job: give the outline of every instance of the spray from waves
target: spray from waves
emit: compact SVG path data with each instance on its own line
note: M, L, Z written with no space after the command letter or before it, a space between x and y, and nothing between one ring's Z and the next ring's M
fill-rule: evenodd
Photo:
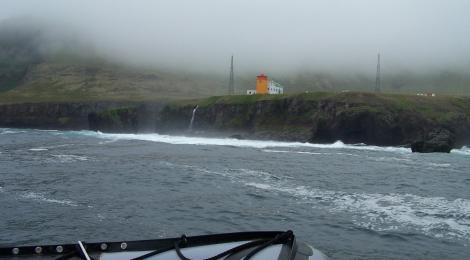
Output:
M35 201L51 203L75 207L79 205L77 203L70 200L60 200L56 199L48 198L42 194L37 193L33 192L26 192L20 196L21 198L26 199L35 200Z
M268 141L260 140L242 140L231 138L213 138L199 137L177 136L154 134L112 134L88 131L78 131L79 134L101 138L115 140L137 140L175 144L204 145L227 146L240 147L263 148L276 147L295 148L299 147L333 149L350 149L357 150L380 151L384 151L405 153L409 153L412 151L408 148L394 147L388 147L370 146L359 144L361 145L351 145L345 144L340 141L338 141L332 144L319 144L295 142Z
M438 238L470 240L470 200L462 199L449 200L442 197L424 197L411 194L405 194L391 193L387 194L373 193L356 193L319 189L314 187L296 184L294 179L283 176L278 176L268 172L248 169L235 169L211 170L196 166L188 165L179 165L165 162L166 166L189 168L200 174L222 176L229 179L232 183L236 183L269 193L287 195L311 205L315 208L328 211L334 214L341 213L351 214L351 220L358 226L378 231L403 231L407 232L411 230Z
M9 134L14 134L25 133L26 131L19 130L15 130L7 128L0 128L0 135Z
M451 150L451 153L463 155L470 155L470 147L465 146L460 149L455 149Z

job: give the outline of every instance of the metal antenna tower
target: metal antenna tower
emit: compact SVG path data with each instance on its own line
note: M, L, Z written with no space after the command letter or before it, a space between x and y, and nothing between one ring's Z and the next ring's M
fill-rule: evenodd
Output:
M377 60L377 68L376 77L375 92L379 93L380 91L381 93L381 83L380 66L380 53L378 53Z
M228 93L229 95L233 95L234 93L234 76L233 59L233 54L231 57L230 74L229 80Z

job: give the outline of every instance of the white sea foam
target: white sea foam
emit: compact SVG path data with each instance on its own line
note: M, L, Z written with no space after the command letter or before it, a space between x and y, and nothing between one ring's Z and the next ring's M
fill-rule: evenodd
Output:
M449 163L435 163L431 162L426 164L429 166L434 167L446 168L451 166L451 164Z
M319 148L332 149L352 149L357 150L384 151L406 153L412 152L409 148L396 147L389 147L369 146L360 144L358 145L351 145L338 141L332 144L319 144L296 142L267 141L265 140L242 140L231 138L214 138L198 137L178 136L155 134L112 134L87 131L81 131L77 133L85 135L114 140L137 140L157 142L172 144L210 145L259 148L280 147L292 148L299 147Z
M25 199L29 199L41 202L53 203L58 204L69 206L72 206L75 207L79 205L75 202L70 200L60 200L51 198L47 198L45 195L33 192L27 192L21 195L21 197Z
M41 148L52 149L63 147L72 146L75 144L60 144L58 145L54 145L41 147Z
M291 186L284 184L248 182L245 185L272 192L278 192L288 194L312 203L315 207L319 205L324 208L325 203L329 205L327 209L332 212L348 212L354 214L353 220L357 225L373 229L378 231L399 229L404 227L414 229L436 237L450 237L466 239L470 239L470 201L463 199L449 200L439 197L423 197L410 194L399 194L393 193L389 194L369 193L351 193L323 190L305 186Z
M390 157L372 157L368 156L367 158L371 159L375 161L395 162L410 162L413 161L409 158Z
M302 154L319 155L326 155L331 153L310 152L302 151L298 151L282 150L278 150L264 149L261 151L271 153L293 153Z
M71 155L60 154L58 155L52 155L53 157L57 159L58 162L65 163L73 162L78 161L85 161L89 160L89 158L85 156Z
M24 133L27 131L14 130L4 129L0 129L0 134L13 134Z
M264 152L271 153L292 153L297 154L316 155L340 155L355 156L357 157L361 155L339 152L330 153L326 152L312 152L304 151L286 150L280 150L266 149L261 150Z
M32 148L28 150L30 151L47 151L48 149L44 147L40 147L38 148Z
M309 186L296 184L295 180L263 171L244 169L228 169L220 171L215 171L191 165L173 165L177 167L191 168L203 174L219 175L227 178L236 183L268 192L288 195L310 204L314 207L334 213L346 212L352 215L351 219L356 225L377 231L396 230L411 230L435 237L450 239L454 238L470 240L470 200L460 198L452 200L441 197L425 197L409 194L389 193L385 194L377 193L357 193L320 189Z
M470 147L467 147L465 146L460 149L455 149L451 150L451 153L465 155L470 155Z

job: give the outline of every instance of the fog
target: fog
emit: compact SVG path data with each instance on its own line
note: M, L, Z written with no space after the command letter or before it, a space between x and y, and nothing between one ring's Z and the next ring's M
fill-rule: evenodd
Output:
M433 70L452 70L462 72L470 70L470 1L464 0L435 1L431 0L358 0L352 1L342 0L306 1L244 0L231 1L221 0L116 1L52 0L0 0L0 20L7 20L20 17L30 21L41 20L36 26L49 27L43 29L54 31L56 36L47 46L55 46L62 33L84 42L101 55L112 60L137 65L187 69L206 72L227 73L230 57L234 55L237 72L242 73L274 72L285 73L308 71L321 71L349 73L375 73L376 56L379 51L382 57L382 69L384 73L404 70L418 72Z

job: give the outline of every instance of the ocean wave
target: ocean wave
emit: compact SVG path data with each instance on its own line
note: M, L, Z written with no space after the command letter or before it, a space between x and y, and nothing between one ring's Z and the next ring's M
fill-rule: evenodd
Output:
M427 163L428 166L433 167L447 168L451 166L451 164L449 163L434 163L430 162L432 163Z
M450 200L443 197L426 197L410 194L389 193L385 194L377 193L356 193L321 189L309 186L296 184L294 179L287 176L278 176L269 172L249 169L235 169L211 170L196 166L188 165L172 165L176 167L190 168L204 174L218 175L228 178L231 182L272 193L279 193L290 196L310 204L315 208L320 208L335 214L345 212L351 214L351 220L358 226L377 231L412 230L434 237L450 239L454 238L468 240L470 239L470 200L458 198L454 200Z
M391 157L366 157L368 158L375 161L394 162L411 162L413 161L409 158L405 158Z
M6 128L0 128L0 135L9 134L13 134L24 133L27 131L18 130L14 130Z
M340 141L338 141L332 144L320 144L296 142L269 141L265 140L242 140L231 138L212 138L200 137L178 136L155 134L115 134L87 131L80 131L79 134L90 136L114 140L137 140L157 142L172 144L208 145L225 146L259 148L263 149L265 148L276 147L295 148L299 147L333 149L350 149L357 150L380 151L384 151L406 153L410 153L411 149L400 147L387 147L371 146L360 144L352 145L354 144L345 144Z
M451 150L451 153L465 155L470 155L470 147L467 147L465 146L460 149L455 149Z
M53 203L63 205L75 207L79 205L75 202L70 200L63 199L65 200L63 200L48 198L44 195L39 193L31 192L27 192L23 194L22 193L21 198L25 199L29 199L41 202Z
M30 151L47 151L48 149L44 147L39 147L37 148L33 148L27 149Z
M304 151L286 150L280 150L266 149L261 150L264 152L271 153L293 153L298 154L317 155L341 155L354 156L359 157L360 155L349 153L337 152L333 153L325 152L312 152Z
M347 212L353 214L353 222L360 226L379 231L394 230L408 228L420 231L425 234L441 238L451 238L470 239L470 201L463 199L450 200L440 197L423 197L411 194L401 194L393 193L389 194L371 193L350 193L317 189L312 187L302 186L293 186L262 182L246 182L245 185L270 192L278 192L290 195L310 202L315 206L320 205L323 207L329 205L327 209L331 212Z
M59 154L57 155L52 155L52 156L57 159L55 160L61 163L66 163L80 161L85 161L89 160L89 158L85 156L71 155Z
M332 153L311 152L301 151L282 150L280 150L264 149L261 151L271 153L293 153L302 154L319 155L327 155Z

